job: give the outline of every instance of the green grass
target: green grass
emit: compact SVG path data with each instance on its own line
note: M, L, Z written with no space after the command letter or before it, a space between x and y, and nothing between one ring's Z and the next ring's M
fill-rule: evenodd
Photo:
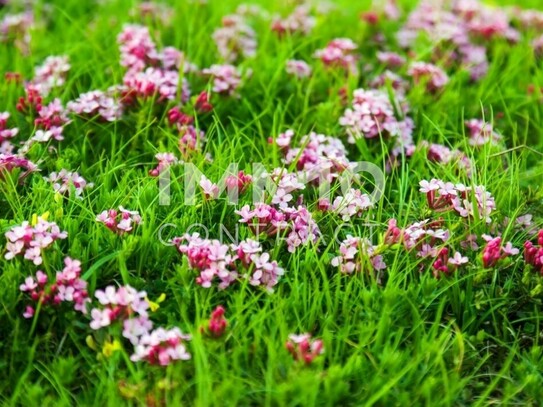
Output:
M96 185L81 201L74 198L57 199L50 185L36 174L20 186L12 176L0 182L0 247L4 247L6 230L45 211L69 236L44 252L45 270L52 276L67 255L81 260L90 292L110 284L128 284L147 291L152 300L165 293L166 299L152 316L157 325L176 326L194 335L187 347L193 359L166 367L130 362L130 343L107 358L100 353L104 340L122 338L117 328L95 336L96 350L87 345L88 320L75 312L43 312L34 321L22 318L25 301L18 287L37 267L21 258L0 261L0 403L7 405L266 405L374 405L378 406L415 405L540 405L543 395L543 350L541 338L543 280L518 257L503 266L484 271L479 255L471 258L471 266L446 278L435 279L429 267L401 250L392 249L386 253L387 270L381 284L372 274L342 275L328 263L340 246L333 240L289 254L284 244L267 246L286 271L272 295L243 283L222 291L197 286L194 273L176 249L159 243L158 232L163 224L174 224L167 237L182 235L191 224L203 223L217 239L222 225L233 231L237 224L236 208L224 199L185 207L181 169L176 169L170 206L159 206L157 180L147 175L157 151L176 151L178 138L165 121L165 110L149 104L110 125L75 117L51 153L43 145L32 148L31 159L39 161L42 175L64 168L77 171ZM417 182L434 177L448 181L485 185L497 200L496 222L531 212L537 225L542 223L542 201L543 103L526 92L529 84L543 87L542 61L534 58L527 37L514 46L496 40L488 51L491 62L487 77L471 85L463 74L452 74L450 83L439 97L414 88L408 95L415 124L415 141L428 140L464 150L474 161L472 180L452 167L428 162L421 151L387 174L384 197L375 208L340 234L370 235L364 222L372 220L376 239L385 232L388 219L396 217L402 226L431 216ZM213 113L200 120L208 141L204 150L214 158L209 164L201 154L193 162L216 182L232 161L250 172L253 161L273 168L282 165L279 152L266 139L292 127L298 136L314 131L346 139L337 121L344 109L336 92L344 85L351 91L366 85L370 77L362 72L359 79L330 74L316 61L314 75L305 84L286 76L284 62L293 57L312 61L312 52L334 37L350 37L359 45L363 63L374 60L375 47L368 41L372 31L357 18L370 1L336 1L337 8L318 19L317 27L309 37L278 39L263 21L254 23L259 43L257 56L240 64L253 72L240 90L241 99L221 99ZM11 45L0 44L0 73L15 71L31 78L34 67L49 55L68 55L72 66L66 86L52 92L66 102L91 89L104 89L122 81L116 37L124 23L140 21L129 12L137 2L128 0L94 1L61 0L35 3L40 24L33 33L28 56ZM209 0L207 6L176 1L170 26L146 20L159 47L171 45L183 50L198 67L210 66L218 57L210 37L222 16L235 11L239 0ZM119 237L95 221L96 213L121 205L140 212L144 222L133 235ZM284 346L289 333L310 332L324 341L326 353L308 367L294 362ZM500 146L475 149L468 145L462 120L485 116L505 137ZM32 127L13 109L22 89L0 81L0 111L10 111L24 139L32 133ZM198 331L216 305L225 305L229 327L224 338L210 341ZM370 140L348 148L350 160L370 161L384 168L385 149ZM489 234L485 221L467 221L443 214L457 244L466 231ZM341 221L331 215L315 215L321 231L332 232ZM508 227L505 237L520 248L528 236ZM291 5L260 0L268 11L287 13ZM189 77L194 93L207 86L203 78ZM507 3L543 9L539 1L520 0ZM392 38L400 23L384 23L386 38ZM422 55L431 51L423 40L416 51ZM241 239L252 236L246 228L239 227ZM416 1L403 1L404 7L413 8Z

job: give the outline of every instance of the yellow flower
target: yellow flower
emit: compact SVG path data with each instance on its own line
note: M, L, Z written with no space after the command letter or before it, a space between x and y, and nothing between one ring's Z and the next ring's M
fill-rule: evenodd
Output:
M122 349L122 347L120 341L116 340L112 341L114 342L106 342L103 347L102 352L103 355L108 358L111 357L114 352Z
M160 308L160 306L159 304L163 302L166 298L166 297L165 293L162 293L156 301L156 302L151 301L148 297L145 298L152 312L154 312Z

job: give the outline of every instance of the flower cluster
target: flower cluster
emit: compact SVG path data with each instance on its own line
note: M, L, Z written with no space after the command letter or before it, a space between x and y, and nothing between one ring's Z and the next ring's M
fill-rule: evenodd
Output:
M524 258L526 263L534 267L539 273L543 275L543 230L539 230L538 235L537 246L530 241L526 241L524 245Z
M130 233L133 229L134 225L140 225L142 221L141 217L137 211L131 211L120 206L118 211L114 209L106 210L100 213L96 218L97 221L104 224L108 229L121 235L126 233Z
M286 66L286 72L299 78L305 78L310 76L312 72L312 68L303 60L298 60L292 59L287 61Z
M61 232L56 223L47 221L44 217L37 217L36 221L32 226L26 220L19 226L15 226L5 233L7 240L7 252L4 257L9 260L14 258L18 255L24 255L24 259L32 261L35 265L39 265L43 263L42 255L42 251L51 246L57 239L65 239L67 236L67 232Z
M483 249L482 256L483 264L485 268L489 268L493 267L501 260L509 256L515 255L519 254L519 249L513 247L512 243L508 241L505 247L502 243L502 238L500 237L493 238L490 236L483 236L487 242L487 243Z
M317 356L321 355L325 352L322 340L318 339L311 339L311 335L307 333L303 334L289 334L289 340L285 343L286 348L296 361L300 361L306 364L311 364Z
M208 322L206 327L202 329L202 331L212 337L217 338L221 337L225 333L228 323L224 316L225 314L225 309L221 306L217 306L213 311Z
M443 88L448 83L449 79L446 73L440 68L432 64L423 62L413 62L408 69L408 75L412 77L415 83L423 83L428 91L433 92Z
M112 122L120 119L123 112L122 105L109 94L99 90L94 90L80 95L76 100L68 102L67 106L67 110L79 115L89 117L89 118L98 117L102 120Z
M54 172L49 175L49 177L45 177L44 179L52 184L54 191L64 195L71 194L73 189L76 198L82 198L82 195L85 189L92 188L95 184L89 183L80 175L76 172L70 172L65 169L63 169L58 172Z
M12 148L13 148L9 140L13 138L18 134L19 130L18 128L10 128L12 129L7 128L7 122L10 116L9 112L0 112L0 153L7 153L11 152Z
M352 107L345 110L344 114L340 119L339 123L346 128L349 138L349 143L354 143L357 138L362 137L368 138L383 137L393 137L397 139L400 145L405 147L412 144L412 133L414 126L413 122L408 116L401 119L396 118L395 114L395 110L400 110L405 115L409 110L408 105L400 102L399 106L394 106L386 92L378 90L372 90L356 89L353 94Z
M189 360L191 357L186 348L184 342L191 339L191 336L181 332L179 328L176 327L168 330L162 328L158 328L141 336L138 343L135 347L130 359L135 362L144 360L151 364L157 364L163 366L168 365L177 360Z
M285 238L289 252L293 252L300 246L317 242L320 235L320 231L310 212L305 207L301 205L296 208L286 207L277 209L270 205L263 203L256 203L252 211L248 205L246 205L236 212L241 218L238 222L247 224L252 232L257 236L264 235L271 237Z
M8 172L10 173L16 168L24 170L18 177L20 182L28 175L33 172L38 171L38 166L34 163L26 158L19 155L15 155L10 153L0 153L0 181L4 179L4 172Z
M162 172L171 166L180 164L180 160L172 153L167 152L165 153L158 153L154 156L158 161L158 165L153 169L149 171L149 175L155 177L159 176Z
M0 21L0 42L14 42L15 44L22 52L27 53L29 52L29 46L31 38L30 33L31 30L34 25L34 16L30 11L17 14L6 14Z
M212 37L217 47L219 53L224 60L228 62L234 62L240 57L251 57L255 55L257 46L256 35L254 31L248 24L245 17L239 14L234 14L223 17L222 22L222 27L216 29L213 34Z
M310 15L310 8L304 4L295 8L293 12L284 19L278 17L273 20L271 28L273 31L280 35L289 34L295 34L308 35L315 25L315 18Z
M179 252L187 256L190 267L200 272L196 280L197 284L207 288L211 287L215 281L219 282L218 287L223 290L239 279L247 279L251 285L264 287L270 293L284 271L275 261L270 261L270 253L264 252L259 242L250 239L241 242L237 245L230 245L224 244L217 240L202 239L197 233L192 235L187 234L172 240Z
M146 27L135 25L125 25L117 39L120 46L121 58L121 65L128 68L123 80L124 88L123 100L125 104L133 104L136 100L156 97L161 102L178 98L178 90L180 86L180 100L186 102L191 94L186 79L179 76L179 68L181 64L185 70L192 70L193 66L185 61L184 54L172 47L166 47L162 52L158 51Z
M346 73L354 75L358 73L357 63L358 57L353 53L358 47L351 39L345 38L338 38L329 42L325 48L317 50L314 54L314 57L319 58L325 66L344 69Z
M431 221L427 219L410 225L403 229L398 227L396 219L390 219L388 223L388 228L385 237L385 243L389 245L394 244L401 243L405 249L409 251L416 250L417 256L423 258L432 257L436 257L438 253L437 245L446 242L450 236L449 230L442 228L442 222L438 221Z
M345 147L341 141L337 138L313 132L300 138L298 145L300 147L291 147L291 140L294 135L293 130L287 130L276 138L275 142L282 150L285 156L284 163L288 165L295 162L297 168L305 179L318 184L324 181L331 182L336 178L345 170L352 167L347 157L347 152Z
M34 88L43 96L47 96L53 88L62 87L65 83L66 77L71 67L67 56L49 56L44 61L42 65L36 67L34 78L32 82Z
M472 119L465 122L466 127L469 131L469 144L475 146L480 146L489 143L494 144L498 144L501 139L501 135L494 130L492 124L478 119Z
M43 307L45 305L58 305L63 302L70 302L74 304L74 309L84 314L87 314L87 305L90 301L87 291L87 282L81 279L81 262L68 257L64 259L65 266L63 270L56 275L56 282L47 286L48 276L41 271L37 271L35 278L31 276L27 277L24 283L20 286L20 290L30 296L31 300ZM35 307L28 305L23 316L30 319L35 313Z
M444 211L453 210L458 213L461 217L476 217L484 220L488 223L492 222L490 216L492 212L496 207L494 199L490 193L481 185L473 187L469 187L459 183L455 185L449 182L444 182L437 179L433 179L429 181L423 180L419 182L420 187L419 191L426 194L429 207L436 211Z
M443 272L443 274L448 275L454 271L459 267L469 262L469 259L465 256L458 252L454 253L453 257L449 257L449 249L445 247L437 251L437 257L433 263L432 266L434 277L439 278Z
M91 313L92 320L89 327L96 330L109 326L116 321L123 321L136 318L142 318L146 319L148 315L149 304L146 298L147 295L145 291L138 291L132 287L128 285L117 288L113 286L109 286L102 290L96 290L95 296L102 307L98 308L96 307L92 308ZM125 324L123 335L129 339L132 339L135 326L134 320L131 323ZM146 324L143 319L138 319L139 325Z
M202 70L202 74L209 76L213 82L213 92L230 96L234 96L241 82L241 72L235 66L227 64L223 65L214 64L210 67Z
M378 61L382 64L387 68L396 68L401 67L405 64L406 60L405 58L397 53L393 52L379 51L376 56Z
M369 196L358 189L351 188L344 194L346 195L336 197L330 209L340 215L344 221L348 222L354 217L361 217L364 212L373 207L373 204Z
M458 168L465 171L469 175L471 172L472 162L464 153L457 149L453 150L446 146L445 145L433 143L431 144L425 141L419 143L419 147L427 149L427 159L431 162L446 164L452 163Z
M370 241L365 238L355 237L348 235L346 239L341 242L338 256L334 257L331 261L332 266L339 268L340 272L347 274L352 274L358 272L369 270L373 270L377 271L385 269L386 265L382 256L376 253L377 246L372 245Z

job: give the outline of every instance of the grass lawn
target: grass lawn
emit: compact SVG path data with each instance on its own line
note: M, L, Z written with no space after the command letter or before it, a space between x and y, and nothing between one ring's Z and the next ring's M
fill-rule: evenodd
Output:
M543 160L543 4L540 0L492 1L399 1L341 0L325 2L209 0L139 2L135 0L0 0L0 404L25 406L106 405L284 406L541 405L543 398Z

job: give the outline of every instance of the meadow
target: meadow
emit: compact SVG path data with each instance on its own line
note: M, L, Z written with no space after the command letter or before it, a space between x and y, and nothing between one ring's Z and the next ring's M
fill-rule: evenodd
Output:
M459 0L308 1L222 0L145 1L127 0L0 0L0 404L9 406L166 406L441 406L540 406L543 399L543 121L543 4L539 0L495 1Z

